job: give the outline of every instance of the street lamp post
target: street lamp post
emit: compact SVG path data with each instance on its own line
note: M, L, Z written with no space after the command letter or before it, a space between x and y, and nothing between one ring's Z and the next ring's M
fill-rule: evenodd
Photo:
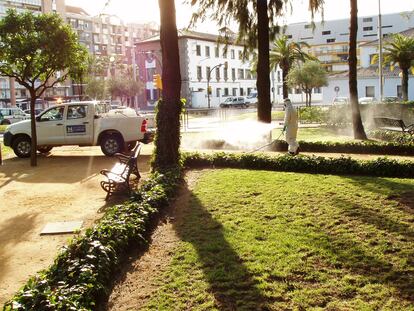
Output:
M208 72L207 81L207 91L208 105L208 109L210 109L210 83L211 73L215 68L220 67L224 65L225 67L227 66L227 62L226 62L217 65L211 68L212 69Z
M380 96L380 101L382 101L383 97L384 85L383 76L382 61L383 63L382 43L382 26L381 7L381 0L378 0L378 8L379 12L378 17L378 26L379 46L379 60L378 58L379 66L379 84L380 88L379 92Z

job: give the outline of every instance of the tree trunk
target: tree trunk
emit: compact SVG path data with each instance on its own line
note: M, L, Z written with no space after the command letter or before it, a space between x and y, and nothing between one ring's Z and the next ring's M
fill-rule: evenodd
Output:
M287 77L289 70L290 69L285 67L280 69L282 69L282 83L283 83L282 87L283 93L283 99L287 99L289 95L288 92Z
M31 147L30 164L32 167L37 166L37 154L36 156L37 148L37 134L36 130L35 109L35 105L37 97L36 98L36 93L34 90L30 90L29 89L31 98L30 102L30 106L31 126Z
M180 126L180 120L181 104L180 99L181 81L179 55L177 27L176 26L176 13L174 0L159 0L161 29L160 30L160 38L162 53L162 72L163 86L162 97L158 103L158 110L156 119L157 127L157 133L155 141L154 170L161 170L179 166Z
M350 0L351 13L350 20L350 32L349 55L349 85L350 99L352 114L353 130L355 139L361 139L366 140L367 138L362 122L361 117L358 101L357 76L357 50L356 52L357 40L358 19L357 10L357 0Z
M403 101L408 101L408 88L409 72L409 68L401 68L402 70L402 91Z
M307 92L309 92L308 95L309 93L308 102L308 106L311 107L311 103L312 93L312 89L311 89Z
M258 34L257 32L258 40L258 52L257 75L258 106L258 121L266 123L271 123L271 111L272 107L270 97L270 74L269 51L269 19L267 9L267 0L257 0Z

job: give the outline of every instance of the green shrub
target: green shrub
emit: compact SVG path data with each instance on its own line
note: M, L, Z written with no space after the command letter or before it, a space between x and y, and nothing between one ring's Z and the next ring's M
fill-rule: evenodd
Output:
M327 123L329 114L329 110L323 109L319 107L303 107L299 109L299 118L302 123Z
M315 152L338 153L372 154L387 155L414 155L414 142L402 144L395 142L358 141L340 142L317 142L299 141L300 150L304 152ZM270 148L273 151L287 151L288 145L285 141L278 140L273 143Z
M379 158L375 160L362 161L344 157L336 158L328 158L313 156L297 156L293 157L289 155L275 156L270 156L262 154L243 153L239 154L225 153L221 152L212 154L190 153L184 153L184 165L190 168L211 167L225 167L249 169L256 169L278 171L305 172L310 173L357 175L379 176L390 177L410 177L414 176L414 162L408 161L400 161L384 158Z
M162 174L156 173L147 181L143 185L129 202L112 207L94 228L86 230L85 234L73 240L58 256L50 268L31 278L23 288L4 306L4 310L95 310L100 299L107 296L109 291L113 273L117 269L117 265L131 246L144 247L147 243L148 228L151 221L160 209L168 204L168 199L173 195L180 177L179 169Z
M381 140L390 142L394 142L402 144L409 144L414 145L414 136L407 133L393 131L381 130L374 130L376 131L371 131L369 134L370 137Z

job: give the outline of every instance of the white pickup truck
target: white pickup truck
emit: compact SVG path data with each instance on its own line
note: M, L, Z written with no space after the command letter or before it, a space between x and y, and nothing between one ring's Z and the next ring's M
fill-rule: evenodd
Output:
M141 141L147 144L152 138L151 132L147 132L147 121L144 117L137 115L135 111L128 108L122 109L110 110L110 105L98 102L74 102L57 105L49 108L36 117L37 145L38 152L46 153L56 146L68 145L91 146L99 145L104 154L110 156L127 148L131 149L135 146L137 141ZM4 136L4 145L12 147L16 155L23 158L30 156L31 144L31 125L30 120L24 120L13 124L7 127Z

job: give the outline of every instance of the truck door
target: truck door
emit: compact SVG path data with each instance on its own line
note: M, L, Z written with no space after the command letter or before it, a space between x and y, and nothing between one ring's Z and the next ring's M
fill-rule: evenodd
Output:
M92 140L92 131L93 121L89 116L92 112L88 111L88 105L82 104L75 104L71 105L68 105L65 128L65 144L73 144L78 145L87 144L91 144Z
M57 106L47 110L39 116L39 118L36 123L37 137L37 141L38 145L61 145L63 141L64 133L64 106Z

